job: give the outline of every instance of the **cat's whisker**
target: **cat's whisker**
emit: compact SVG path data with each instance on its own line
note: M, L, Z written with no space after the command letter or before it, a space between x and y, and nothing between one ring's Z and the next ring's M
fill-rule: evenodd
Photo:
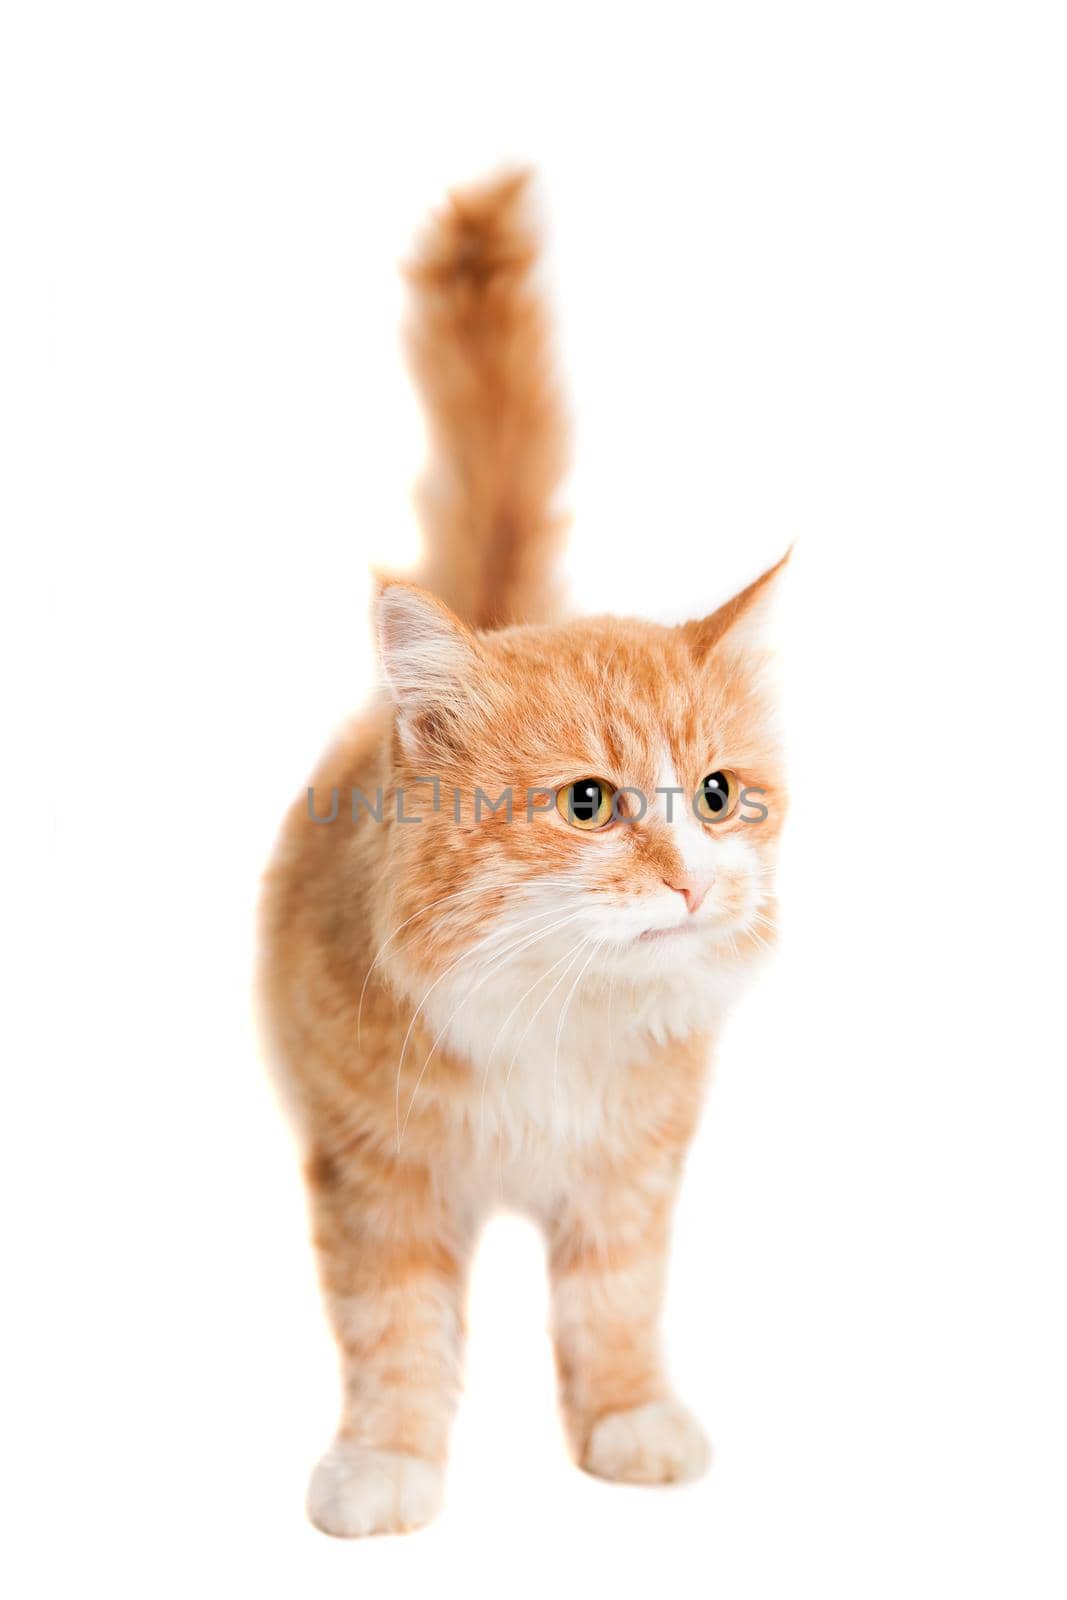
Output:
M588 956L577 974L560 1012L555 1033L552 1092L553 1116L556 1117L559 1055L560 1044L564 1022L571 1003L583 976L591 962L602 947L604 942L603 938L595 943Z
M366 991L371 977L375 971L384 952L396 937L413 921L446 902L486 892L484 884L477 884L465 889L456 891L441 897L420 908L398 925L378 949L368 969L361 988L357 1016L357 1046L361 1047L361 1020ZM513 888L518 886L515 882L501 887Z
M567 964L560 976L539 1002L520 1035L510 1060L504 1081L502 1096L502 1107L506 1106L511 1077L524 1041L536 1019L551 997L565 980L579 958L586 942L582 941L562 958ZM498 1181L503 1194L503 1118L498 1123Z
M573 955L573 949L569 949L563 956L550 967L538 974L534 981L518 999L505 1018L498 1031L492 1047L489 1052L490 1062L501 1042L503 1034L512 1019L536 986ZM569 917L564 920L570 921Z
M546 928L540 929L511 944L502 952L492 957L487 964L482 975L467 991L436 1036L424 1061L415 1085L401 1132L406 1129L419 1085L426 1070L442 1039L448 1031L456 1017L476 992L492 977L497 976L502 966L516 954L535 945L553 934L560 928L572 922L582 914L580 908L558 919Z
M522 1046L534 1022L549 1000L569 974L585 947L586 941L581 941L570 954L568 965L542 999L527 1022L518 1040L514 1051L510 1059L507 1073L505 1077L504 1092L506 1096L508 1086Z
M509 1023L538 985L564 962L572 959L573 951L568 950L559 960L539 974L510 1010L498 1030L493 1044L488 1054L482 1079L481 1094L480 1124L484 1138L486 1097L488 1080L493 1059L501 1043Z
M466 950L439 974L427 989L411 1017L403 1040L397 1067L395 1098L395 1117L398 1152L400 1147L401 1134L400 1113L400 1087L404 1057L417 1020L430 996L449 975L465 962L477 956L498 937L498 930L494 930ZM538 912L537 916L546 914Z
M425 993L410 1021L402 1049L398 1070L402 1066L404 1053L416 1020L430 995L444 978L448 976L464 962L492 945L502 934L500 928L494 928L463 952L443 971ZM548 916L554 916L559 910L557 906L536 912L513 923L503 930L503 937L508 938L521 928Z
M609 1048L613 1058L616 1050L613 1014L613 998L620 956L620 950L616 946L614 954L614 959L610 972L608 996L608 1020Z
M530 905L534 904L536 895L550 889L556 897L553 904L544 907L537 915L550 915L560 910L557 892L574 888L584 893L587 886L585 881L579 874L558 872L539 883L534 877L491 886L496 890L506 889L533 890L528 899ZM437 918L426 936L429 943L436 943L445 933L454 932L456 921L452 910ZM417 932L401 946L397 954L402 954L413 947L423 935ZM512 929L505 923L502 930L506 934Z
M479 988L500 970L501 966L513 955L555 932L558 928L574 920L582 914L579 908L546 928L537 930L508 946L505 950L490 958L482 975L468 990L433 1040L430 1050L420 1068L402 1125L398 1127L398 1152L413 1109L418 1090L431 1060L445 1034L460 1011ZM411 1031L410 1025L398 1064L397 1087L398 1098L404 1053ZM532 921L548 913L541 912L525 921ZM420 1012L431 991L427 992L418 1009Z
M447 903L505 890L542 889L544 885L535 878L518 878L490 884L479 883L440 897L419 908L396 927L378 949L365 976L361 989L357 1017L357 1044L361 1046L361 1020L367 987L386 950L405 928L419 918ZM554 885L564 886L572 883L581 888L581 880L577 874L556 873L552 881ZM429 934L431 940L436 936L436 926ZM410 948L414 940L410 940L403 948ZM447 920L441 917L439 924Z

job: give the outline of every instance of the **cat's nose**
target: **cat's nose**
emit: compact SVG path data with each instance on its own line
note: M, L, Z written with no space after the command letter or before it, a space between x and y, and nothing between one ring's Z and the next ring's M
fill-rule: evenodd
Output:
M690 914L695 913L703 902L714 881L712 875L684 874L670 880L663 878L668 887L684 896Z

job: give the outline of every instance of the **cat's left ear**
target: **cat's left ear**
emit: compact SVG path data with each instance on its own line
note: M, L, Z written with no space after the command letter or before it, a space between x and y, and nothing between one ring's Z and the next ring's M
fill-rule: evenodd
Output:
M706 618L684 624L683 629L699 662L704 659L723 642L742 651L764 647L769 618L780 584L780 577L792 553L792 546L779 561Z
M379 651L383 674L397 708L397 720L403 746L411 757L429 757L435 744L480 710L479 675L482 654L476 637L441 601L415 584L388 579L379 584L375 606Z

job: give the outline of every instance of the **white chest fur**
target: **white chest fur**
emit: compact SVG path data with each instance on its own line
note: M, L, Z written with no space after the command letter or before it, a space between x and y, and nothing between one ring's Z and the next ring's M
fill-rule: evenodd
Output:
M478 1085L475 1135L498 1149L502 1141L512 1150L541 1148L548 1135L554 1147L570 1148L611 1137L621 1083L646 1060L663 1056L653 1048L713 1030L747 978L744 966L712 961L642 970L640 965L608 956L571 958L565 949L555 967L541 955L536 967L513 963L490 974L458 971L442 980L425 1000L423 1015L436 1047L467 1061Z

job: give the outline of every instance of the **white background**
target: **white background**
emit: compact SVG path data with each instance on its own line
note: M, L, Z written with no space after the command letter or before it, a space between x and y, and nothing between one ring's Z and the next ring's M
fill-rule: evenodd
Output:
M10 7L3 37L5 503L10 777L7 900L19 919L5 1007L6 1464L4 1560L20 1564L10 1593L137 1595L584 1594L754 1597L1064 1595L1064 797L1065 57L1061 7L1025 4L279 6L187 3ZM329 733L370 684L367 564L414 557L409 488L422 453L419 417L398 356L399 257L442 190L513 158L539 167L576 440L570 580L577 605L671 619L708 610L798 540L782 623L795 799L783 878L783 951L731 1024L678 1220L668 1336L680 1389L711 1428L718 1456L710 1479L679 1492L617 1489L582 1477L565 1460L554 1414L540 1245L520 1223L489 1232L474 1285L468 1383L442 1521L420 1535L348 1546L303 1521L305 1475L335 1424L336 1373L316 1294L296 1159L256 1055L249 990L256 882L281 814Z

